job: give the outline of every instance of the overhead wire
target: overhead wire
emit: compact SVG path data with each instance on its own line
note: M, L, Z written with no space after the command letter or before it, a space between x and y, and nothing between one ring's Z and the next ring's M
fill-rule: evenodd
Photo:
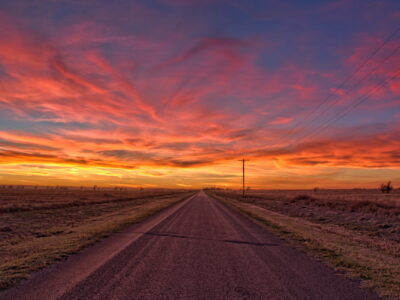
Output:
M309 138L318 134L350 113L356 108L369 99L373 95L384 87L391 81L397 78L400 74L400 68L393 72L392 71L391 75L385 77L385 79L381 80L379 84L370 89L368 93L360 96L354 101L345 107L345 109L336 113L335 115L313 130L313 131L302 137L302 139Z
M400 46L397 47L397 48L388 55L380 65L378 65L373 69L369 72L360 80L352 87L351 91L353 91L355 87L357 87L363 82L369 78L391 58L396 55L399 51L400 50ZM345 111L355 103L357 103L362 96L360 96L346 106L343 110L344 111ZM291 140L294 141L298 140L302 138L309 137L311 133L307 133L304 135L302 135L297 138ZM385 77L385 79L381 81L378 85L379 87L382 83L384 85L378 89L382 88L385 84L387 78L391 77L390 74L389 76ZM323 111L321 115L329 111L333 106L332 107ZM317 129L322 126L320 125L315 129L313 129L313 132L317 130ZM335 116L342 113L341 112L337 112ZM318 117L311 120L314 121L318 119ZM329 122L332 118L332 117L327 120ZM390 79L388 80L390 81L394 79L394 78ZM326 121L322 124L322 125L326 123L328 122ZM397 74L397 71L393 72Z
M348 76L340 83L336 90L340 90L356 75L371 61L373 57L381 51L400 31L400 27L399 27L391 33L362 63ZM294 137L297 135L299 127L311 118L313 114L317 113L320 108L326 104L332 97L337 96L337 94L329 93L328 96L315 107L302 119L293 127L289 136L285 136L286 140ZM364 80L368 78L377 68L369 73L360 80L354 85L352 86L351 91L357 86ZM314 117L311 122L314 122L319 116ZM388 56L383 63L387 61L392 56ZM325 113L327 110L326 108L323 112ZM345 93L348 94L349 92Z

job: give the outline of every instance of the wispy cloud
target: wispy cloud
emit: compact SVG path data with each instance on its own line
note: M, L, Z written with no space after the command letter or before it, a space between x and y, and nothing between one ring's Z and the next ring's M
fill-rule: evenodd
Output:
M173 178L181 178L179 184L206 184L210 178L227 185L236 185L237 159L245 155L266 168L257 170L259 178L271 167L284 177L283 170L297 170L291 176L305 174L309 168L327 168L333 171L340 168L387 169L399 168L398 117L400 79L394 80L340 119L336 118L360 97L366 94L383 78L395 70L400 57L398 52L383 65L382 61L400 44L396 38L347 84L339 87L341 81L380 44L396 22L394 16L400 7L395 3L378 4L369 1L359 2L357 18L331 13L355 9L355 5L342 1L310 7L305 3L275 4L270 7L256 3L220 1L159 1L145 2L122 1L120 6L107 1L22 1L32 9L30 14L14 3L1 3L0 18L0 172L7 174L12 166L22 174L35 166L61 167L66 173L71 168L79 168L89 183L98 168L111 168L115 178L137 178L130 184L138 184L138 178L155 178L152 184L173 185ZM388 16L379 27L369 25L373 13ZM235 174L222 179L217 176L219 167ZM308 118L309 114L331 93L330 100ZM302 19L301 25L293 26L294 15ZM336 19L340 20L342 35L338 36ZM319 133L318 129L327 122L329 126ZM62 177L62 171L57 169L57 179ZM318 134L304 138L317 129ZM222 10L225 16L216 17ZM50 168L48 176L56 172Z

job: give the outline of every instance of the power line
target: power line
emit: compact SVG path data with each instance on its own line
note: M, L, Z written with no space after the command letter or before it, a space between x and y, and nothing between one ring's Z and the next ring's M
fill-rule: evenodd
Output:
M381 65L377 66L353 86L351 90L355 87L359 85L363 80L368 78L373 74L384 64L400 50L400 46L393 51L392 51L390 55L385 58ZM343 110L336 113L334 117L339 114L346 111L351 106L365 96L366 95L363 95L357 98L357 99L346 106ZM385 84L386 81L390 81L394 79L395 78L387 79L392 76L388 75L390 76L385 77L378 85L378 90L382 88ZM313 129L311 133L307 133L304 135L297 137L299 138L292 139L292 141L296 141L302 138L307 137L315 131L317 130ZM332 106L323 111L320 116L324 114L330 110L333 106ZM376 92L371 93L369 91L367 97L368 98L373 94ZM312 124L312 122L317 120L319 116L316 117L309 123ZM321 125L317 127L317 129L322 126ZM397 71L396 70L395 72L391 74L397 73ZM324 122L322 125L327 123L328 122ZM332 120L332 118L331 118L327 121ZM383 86L379 87L379 86L383 84ZM365 102L365 100L361 102L361 103ZM337 101L333 102L337 104ZM357 106L360 104L356 105Z
M371 77L374 73L392 57L400 50L400 46L395 49L395 50L391 52L391 54L386 57L382 62L380 65L378 65L373 69L369 72L356 83L348 90L346 90L345 94L347 95L350 93L364 81ZM334 101L330 103L330 107L329 105L325 110L321 112L320 116L324 114L330 110L338 101L339 98ZM318 119L319 116L316 116L310 123Z
M392 73L393 75L387 77L383 80L376 86L369 91L368 93L361 96L355 101L351 103L343 110L337 113L331 118L327 121L322 124L311 132L303 137L304 138L311 137L309 136L314 136L330 126L341 119L352 111L367 100L374 94L380 90L391 81L400 75L400 68L398 70Z
M375 49L353 72L347 77L339 85L336 89L338 90L345 86L370 60L400 32L400 27L399 27L389 35L380 46ZM325 104L334 96L338 96L329 92L328 96L313 109L302 119L292 128L291 132L287 138L291 138L297 135L296 130L314 114ZM318 117L318 116L311 121L311 122L315 121ZM363 79L356 84L356 85L360 84ZM325 108L324 112L328 111ZM353 84L352 90L355 86Z

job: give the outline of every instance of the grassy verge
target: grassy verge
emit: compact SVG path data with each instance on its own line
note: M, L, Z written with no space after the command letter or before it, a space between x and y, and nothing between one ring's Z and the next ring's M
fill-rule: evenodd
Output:
M125 227L130 224L137 223L158 212L189 197L193 192L181 193L162 195L129 201L120 201L89 205L82 207L69 207L16 212L14 213L2 214L4 224L9 225L0 229L9 234L0 241L0 289L5 289L14 285L19 281L28 277L30 273L66 257Z
M312 256L321 260L350 277L358 277L362 279L362 286L372 288L378 292L380 296L398 299L400 295L400 245L394 241L384 240L375 236L371 236L333 224L322 224L311 222L302 218L294 217L271 211L251 203L242 202L233 198L219 196L212 192L207 192L211 196L232 207L256 221L286 240L293 245L300 247Z

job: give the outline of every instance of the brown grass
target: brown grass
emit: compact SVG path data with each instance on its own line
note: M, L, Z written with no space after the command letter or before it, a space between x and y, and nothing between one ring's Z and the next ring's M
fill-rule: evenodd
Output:
M229 191L209 191L210 195L237 209L295 245L300 246L313 256L324 261L333 267L345 273L349 276L356 276L362 278L364 286L375 289L382 296L396 298L400 298L400 220L398 216L398 203L393 203L400 194L396 194L388 199L384 196L368 198L366 194L371 191L350 191L348 201L345 197L346 191L335 191L330 194L319 196L321 193L299 191L295 193L291 191L285 194L281 191L274 195L272 191L254 193L245 199L241 198L237 192Z
M390 202L381 201L359 200L330 200L315 198L315 196L311 196L306 194L302 194L294 197L290 202L293 203L299 203L307 205L316 206L323 206L335 209L344 211L357 212L370 213L380 215L389 215L400 216L400 207L396 203Z
M117 230L121 229L129 224L139 222L153 214L188 197L194 191L174 190L150 190L145 192L127 191L110 192L90 191L60 191L56 193L50 191L26 190L0 191L0 206L3 210L0 220L0 251L1 255L0 268L0 289L7 288L15 284L20 280L28 277L31 272L37 270L80 250ZM81 198L85 198L82 202L76 203ZM14 208L9 210L11 201Z
M76 206L81 206L105 203L110 202L118 202L131 201L137 199L143 199L158 196L172 195L185 190L151 189L143 190L143 191L135 189L129 190L93 190L89 189L85 190L81 190L76 188L53 190L43 189L30 189L4 188L0 190L0 213L34 210L39 209L55 209Z

